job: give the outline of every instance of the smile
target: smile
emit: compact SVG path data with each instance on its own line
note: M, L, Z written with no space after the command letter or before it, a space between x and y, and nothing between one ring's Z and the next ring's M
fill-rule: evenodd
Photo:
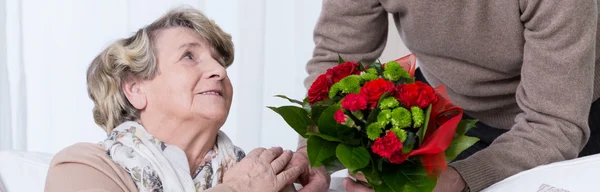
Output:
M222 96L222 93L218 91L205 91L207 92L202 92L198 94L205 95L213 95Z

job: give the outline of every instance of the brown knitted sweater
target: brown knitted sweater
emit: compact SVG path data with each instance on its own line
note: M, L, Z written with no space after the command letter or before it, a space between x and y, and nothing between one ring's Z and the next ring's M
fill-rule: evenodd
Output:
M312 58L307 65L308 76L304 84L308 88L317 76L336 64L338 53L347 60L375 60L381 55L386 43L388 20L388 13L392 13L401 36L409 50L417 55L419 64L427 80L433 85L446 85L452 101L464 108L465 113L490 126L511 130L495 140L492 145L464 160L451 164L461 173L471 190L478 191L513 174L544 164L575 158L589 138L588 116L591 103L600 96L600 68L598 60L600 53L598 30L598 0L563 1L505 0L472 1L344 0L324 0L322 12L314 32L315 50Z

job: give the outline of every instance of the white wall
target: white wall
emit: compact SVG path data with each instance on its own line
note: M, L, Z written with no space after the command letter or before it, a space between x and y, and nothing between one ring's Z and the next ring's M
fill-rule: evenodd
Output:
M54 153L67 146L77 142L98 142L104 138L104 132L94 124L91 112L93 104L87 95L85 77L86 70L92 58L111 42L130 35L138 29L151 22L171 8L186 4L202 10L226 31L232 34L236 49L236 61L227 71L234 85L234 101L228 121L222 128L237 145L248 151L256 147L282 146L287 149L295 149L297 136L280 117L265 107L285 105L289 103L271 96L278 94L284 94L301 100L306 91L302 83L306 75L305 64L312 55L312 31L320 12L321 0L252 0L181 0L173 1L151 0L98 0L94 1L68 0L2 0L2 4L6 6L5 18L0 18L0 37L7 37L0 40L0 62L7 62L0 66L0 127L0 147L24 150L38 151ZM389 44L395 44L382 55L382 60L390 60L406 54L406 48L396 46L400 41L396 31L391 29Z

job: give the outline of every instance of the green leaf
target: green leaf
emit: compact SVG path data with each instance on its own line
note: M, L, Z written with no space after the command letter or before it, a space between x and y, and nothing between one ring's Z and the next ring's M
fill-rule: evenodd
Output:
M277 113L283 117L287 124L291 127L300 135L305 138L307 138L306 134L308 126L310 126L312 123L311 119L308 117L308 113L302 108L294 106L283 106L278 108L274 107L267 107L269 108Z
M377 161L377 166L376 166L378 171L382 171L383 169L383 165L384 159L382 158L377 158L376 163Z
M369 67L370 68L376 69L378 74L382 74L383 70L381 64L382 63L374 62L370 64Z
M370 160L370 155L368 151L364 147L360 146L353 146L347 145L342 143L337 146L336 151L336 155L341 163L350 171L354 171L365 167L369 164Z
M419 144L422 144L424 140L425 136L425 135L427 132L427 128L429 123L432 107L431 103L428 107L426 112L425 113L425 120L422 127L418 130L417 135L419 138Z
M402 153L403 152L405 154L409 153L413 149L416 142L416 135L412 132L408 131L410 132L407 132L407 138L403 143Z
M358 172L362 172L370 185L381 185L382 181L379 175L379 171L378 171L374 162L373 161L369 164L371 165L356 171Z
M345 62L339 54L338 55L338 64L340 64Z
M436 180L429 178L425 170L422 166L416 166L412 164L405 163L409 165L400 166L402 167L399 169L393 169L386 171L382 172L380 175L383 181L381 185L375 185L374 187L375 191L380 192L403 192L412 191L427 192L432 191L436 184Z
M324 161L332 157L335 157L336 151L336 147L338 144L338 142L334 142L325 140L319 137L312 136L308 138L307 145L307 153L311 166L316 167L322 166L324 165Z
M463 135L457 135L453 140L449 146L445 151L446 160L447 162L451 162L462 152L476 143L479 139L475 137L471 137Z
M341 108L339 105L331 105L321 113L318 123L319 131L322 134L332 136L341 139L347 143L351 140L353 140L355 135L356 129L347 127L343 125L337 123L334 118L334 113Z
M315 121L315 124L317 124L323 111L327 109L329 107L327 106L314 105L311 109L310 116L313 121Z
M309 136L313 136L320 137L320 138L328 141L343 142L341 139L331 136L322 134L315 132L307 132L306 135Z
M461 120L457 126L456 130L456 134L459 135L463 135L467 132L472 128L475 128L477 120Z
M275 97L277 97L281 98L286 99L291 102L297 104L301 105L302 106L303 106L303 102L298 100L288 98L287 96L283 95L275 95Z
M358 61L359 66L359 70L362 71L366 71L366 68L364 67L364 63L360 61L359 63Z
M380 111L378 108L376 108L372 109L369 113L369 114L367 118L367 124L374 123L372 122L377 122L377 117Z
M336 172L347 168L338 160L336 156L334 156L330 158L325 160L323 163L325 167L326 172L330 175Z

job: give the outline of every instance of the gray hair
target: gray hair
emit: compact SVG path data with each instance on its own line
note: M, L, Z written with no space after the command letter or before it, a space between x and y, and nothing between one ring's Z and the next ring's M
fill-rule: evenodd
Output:
M145 80L152 80L159 72L155 54L154 43L156 32L162 29L174 27L185 27L193 29L200 37L211 45L212 52L218 62L227 67L233 63L234 57L233 43L230 35L222 31L221 28L199 11L191 8L178 8L170 11L149 25L139 30L131 37L118 40L110 45L93 60L87 71L87 81L88 93L94 104L93 115L95 122L108 133L115 127L124 122L138 120L141 112L130 104L122 90L122 83L132 79Z

